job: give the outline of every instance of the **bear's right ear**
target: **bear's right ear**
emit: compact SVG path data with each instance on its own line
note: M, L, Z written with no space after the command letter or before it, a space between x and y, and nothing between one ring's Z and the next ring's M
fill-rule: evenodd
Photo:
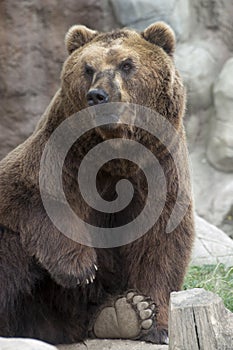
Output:
M66 35L65 39L65 43L68 53L70 54L77 49L90 41L96 36L98 35L98 32L90 29L83 25L73 25L69 30Z

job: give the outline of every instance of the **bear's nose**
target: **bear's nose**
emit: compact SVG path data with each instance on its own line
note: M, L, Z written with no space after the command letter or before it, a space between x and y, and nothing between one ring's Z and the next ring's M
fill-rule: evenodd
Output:
M107 103L109 100L109 95L102 89L91 89L87 94L87 101L89 106L91 106L103 103Z

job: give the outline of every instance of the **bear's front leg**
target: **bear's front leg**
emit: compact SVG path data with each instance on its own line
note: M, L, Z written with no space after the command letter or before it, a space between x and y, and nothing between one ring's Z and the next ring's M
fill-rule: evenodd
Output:
M97 269L96 258L96 254L94 249L89 247L83 246L71 241L70 248L65 238L59 238L60 253L52 258L51 257L47 258L40 255L39 260L42 265L48 270L52 278L60 285L66 288L74 288L78 285L83 285L93 283Z
M171 291L179 291L182 286L183 280L189 261L194 235L193 224L191 220L191 210L186 216L178 227L172 233L167 233L163 231L159 231L159 226L154 228L140 239L126 246L122 247L124 273L127 277L128 283L128 288L135 289L144 294L149 296L155 303L158 309L156 321L149 332L141 335L140 339L146 341L154 343L166 343L168 340L168 311L170 295Z
M74 288L78 285L83 285L91 283L94 281L97 268L97 256L94 248L82 245L65 236L53 225L49 218L43 210L39 211L37 206L36 213L32 211L27 227L23 226L20 233L22 244L25 249L30 255L35 257L40 264L48 271L52 278L60 285L66 288Z

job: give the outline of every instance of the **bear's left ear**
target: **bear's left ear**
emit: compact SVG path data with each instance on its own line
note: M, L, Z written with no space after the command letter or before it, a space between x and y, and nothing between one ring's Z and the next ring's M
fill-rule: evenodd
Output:
M65 43L68 53L70 54L77 49L90 41L96 36L98 35L98 32L90 29L83 25L73 25L69 30L66 35L65 39Z
M143 38L151 43L163 48L164 51L171 56L174 54L176 41L174 32L173 31L170 26L163 22L156 22L145 29L141 34Z

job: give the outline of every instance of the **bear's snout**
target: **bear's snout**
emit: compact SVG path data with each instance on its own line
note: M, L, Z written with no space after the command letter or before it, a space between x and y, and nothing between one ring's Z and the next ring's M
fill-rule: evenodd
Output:
M101 89L90 89L86 96L88 105L91 106L99 104L106 103L109 101L109 96L107 92L105 90Z

